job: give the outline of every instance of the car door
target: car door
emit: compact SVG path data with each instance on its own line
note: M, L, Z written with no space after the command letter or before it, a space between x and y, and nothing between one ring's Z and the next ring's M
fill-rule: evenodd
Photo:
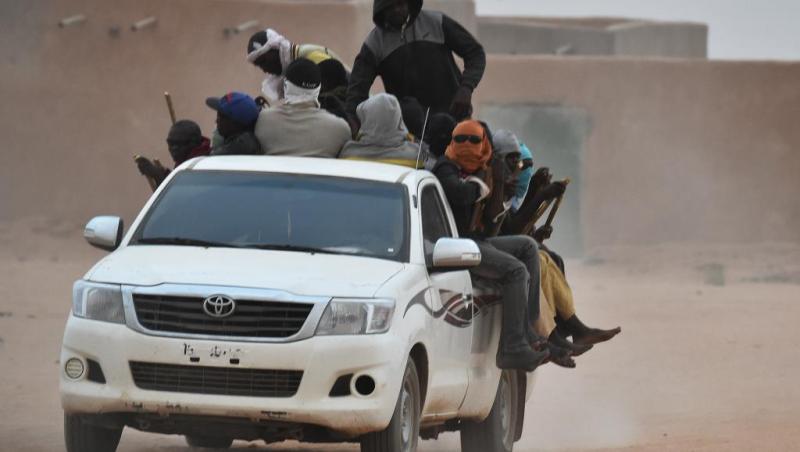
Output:
M443 194L440 187L431 179L420 184L419 189L420 210L424 252L428 269L430 310L431 318L429 334L433 337L431 355L432 364L431 369L428 408L426 414L443 414L456 412L460 406L467 391L472 333L472 290L468 271L437 271L431 268L434 245L441 237L454 237L453 227L446 213Z

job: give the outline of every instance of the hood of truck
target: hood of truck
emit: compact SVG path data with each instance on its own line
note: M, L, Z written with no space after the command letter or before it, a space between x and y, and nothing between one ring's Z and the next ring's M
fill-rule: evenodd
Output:
M381 286L404 268L404 263L379 259L353 256L280 251L178 246L143 245L125 247L111 254L99 262L86 274L85 279L97 282L138 286L153 286L166 283L213 285L281 290L299 295L351 297L372 297Z

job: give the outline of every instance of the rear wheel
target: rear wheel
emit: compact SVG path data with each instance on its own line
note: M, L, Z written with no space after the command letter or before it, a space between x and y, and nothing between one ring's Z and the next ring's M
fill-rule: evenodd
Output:
M461 452L511 452L515 441L518 411L518 398L523 395L518 394L517 373L513 370L504 370L501 376L493 406L487 418L481 422L465 421L461 427Z
M233 442L232 438L206 436L190 435L186 435L186 441L189 446L195 448L222 449L226 449L230 448Z
M409 358L394 413L388 427L382 431L370 433L361 437L361 452L416 452L419 435L421 408L421 391L417 371L413 360Z
M118 446L120 440L123 427L109 428L97 425L87 422L85 418L79 415L68 414L64 413L64 433L67 452L115 452Z

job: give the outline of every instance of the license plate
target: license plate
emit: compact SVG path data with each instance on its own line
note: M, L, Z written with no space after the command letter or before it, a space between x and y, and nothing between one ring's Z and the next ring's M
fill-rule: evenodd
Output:
M240 347L223 344L204 344L182 343L182 351L183 355L190 358L198 358L204 361L210 360L213 361L220 360L218 361L239 360L245 352Z

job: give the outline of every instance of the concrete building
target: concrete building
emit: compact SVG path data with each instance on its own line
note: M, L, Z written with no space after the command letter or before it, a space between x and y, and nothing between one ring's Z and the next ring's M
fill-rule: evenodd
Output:
M707 58L708 27L703 24L676 22L661 22L615 18L596 18L574 19L510 17L479 17L478 21L478 34L488 52L500 54L532 54L606 56L628 56L694 58Z

